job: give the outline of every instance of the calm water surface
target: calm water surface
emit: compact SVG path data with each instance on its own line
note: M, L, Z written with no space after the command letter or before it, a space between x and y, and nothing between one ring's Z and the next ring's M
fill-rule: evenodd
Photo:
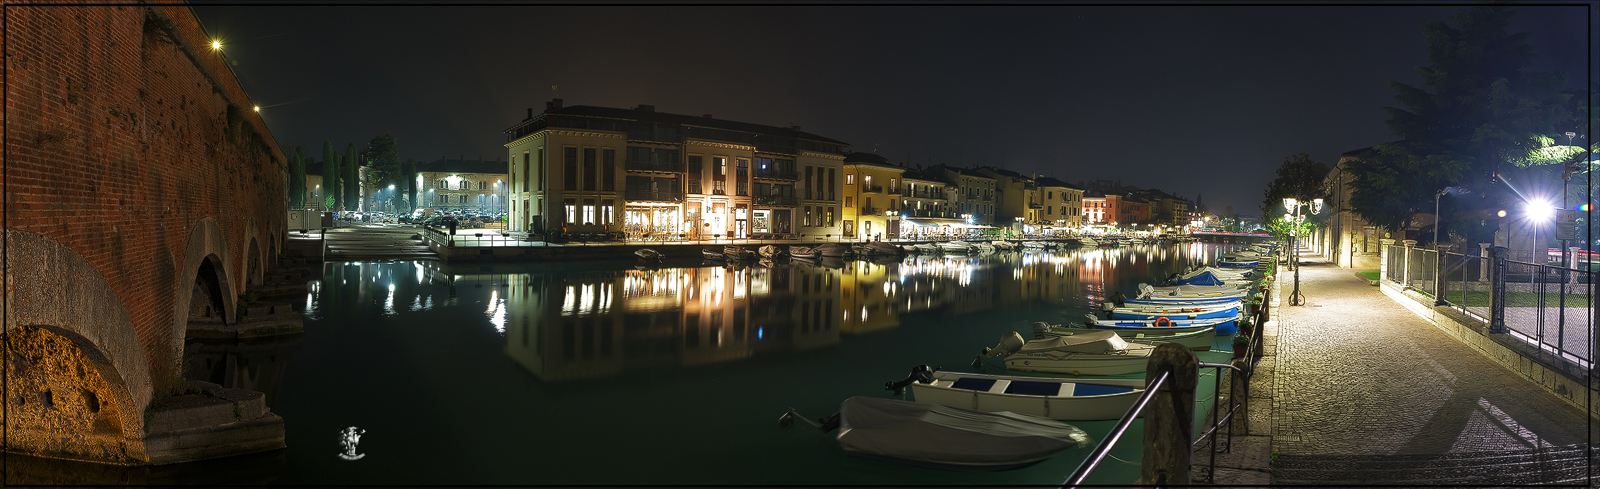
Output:
M454 265L431 262L331 263L308 293L304 336L235 355L255 365L242 386L267 392L270 407L285 419L288 449L274 461L272 482L287 484L1056 484L1065 479L1093 447L1073 449L1029 468L1000 472L951 472L846 456L832 436L803 425L780 429L776 420L791 406L812 419L832 413L851 395L890 397L882 383L903 378L912 366L924 363L949 370L1002 373L994 367L972 368L975 353L1014 330L1031 339L1030 322L1076 323L1115 290L1133 295L1139 282L1153 282L1235 248L1231 245L1187 244L964 256L911 256L902 260L791 262L730 268L688 261L642 271L629 263ZM1109 459L1090 483L1127 483L1138 477L1138 466ZM339 431L351 425L364 429L358 462L340 459ZM1140 433L1135 429L1112 455L1137 464ZM1073 422L1099 442L1115 421ZM1201 361L1223 361L1229 338L1218 339L1222 352L1200 352ZM224 377L211 371L190 371L200 378Z

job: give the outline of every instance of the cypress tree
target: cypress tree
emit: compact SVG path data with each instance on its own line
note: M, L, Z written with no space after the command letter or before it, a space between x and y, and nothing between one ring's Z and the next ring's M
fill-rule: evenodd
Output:
M336 211L341 210L343 199L342 187L340 186L341 178L340 158L331 145L331 141L325 140L323 146L323 174L324 186L328 190L324 193L335 200L331 210Z
M342 182L345 190L345 204L348 209L353 210L359 209L361 200L359 174L360 160L354 144L350 143L347 147L341 166L344 171Z
M305 180L306 172L303 147L297 146L290 162L290 181L288 186L289 194L289 207L296 210L305 208Z

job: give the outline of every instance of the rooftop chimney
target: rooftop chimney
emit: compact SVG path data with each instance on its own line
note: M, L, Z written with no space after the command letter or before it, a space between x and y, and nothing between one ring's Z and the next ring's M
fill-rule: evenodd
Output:
M553 110L562 108L562 99L558 98L554 98L546 103L546 112Z
M528 108L527 111L527 119L532 119L533 117L533 108Z
M643 112L654 112L655 110L654 105L639 104L635 109L635 110Z

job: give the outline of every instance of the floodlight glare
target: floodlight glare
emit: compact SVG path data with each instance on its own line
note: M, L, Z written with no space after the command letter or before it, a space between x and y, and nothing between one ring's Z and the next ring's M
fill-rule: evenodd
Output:
M1506 217L1507 213L1505 210L1499 210L1497 213L1497 217L1502 217L1500 218Z
M1540 221L1545 221L1554 217L1554 207L1544 202L1529 202L1524 205L1524 210L1530 218Z
M1291 197L1287 197L1282 199L1285 207L1292 210L1297 204L1297 200Z
M222 47L220 41L214 40L213 40L211 44L211 48L214 50L218 50Z

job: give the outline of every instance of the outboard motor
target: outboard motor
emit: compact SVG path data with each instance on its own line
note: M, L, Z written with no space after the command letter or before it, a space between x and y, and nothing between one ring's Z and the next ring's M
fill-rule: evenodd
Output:
M1000 355L1007 355L1017 352L1026 342L1016 331L1010 331L1003 334L999 344L993 348L983 348L980 353L985 356Z
M1120 307L1124 306L1125 302L1127 298L1123 292L1117 291L1109 297L1109 300L1117 306Z
M1034 336L1035 340L1044 339L1048 336L1045 334L1049 331L1050 325L1044 322L1034 322L1031 326L1034 332Z
M1176 284L1183 275L1178 273L1174 273L1167 279L1167 283L1172 284Z
M1108 320L1112 317L1112 311L1116 308L1116 304L1108 302L1102 304L1101 308L1105 315Z
M1092 328L1094 326L1098 324L1098 319L1093 313L1088 313L1084 315L1085 317L1084 324Z
M937 371L937 368L930 368L926 363L912 368L908 377L900 381L886 382L885 384L886 390L891 390L894 395L903 395L905 387L909 386L914 382L925 384L929 384L933 383L933 373Z

